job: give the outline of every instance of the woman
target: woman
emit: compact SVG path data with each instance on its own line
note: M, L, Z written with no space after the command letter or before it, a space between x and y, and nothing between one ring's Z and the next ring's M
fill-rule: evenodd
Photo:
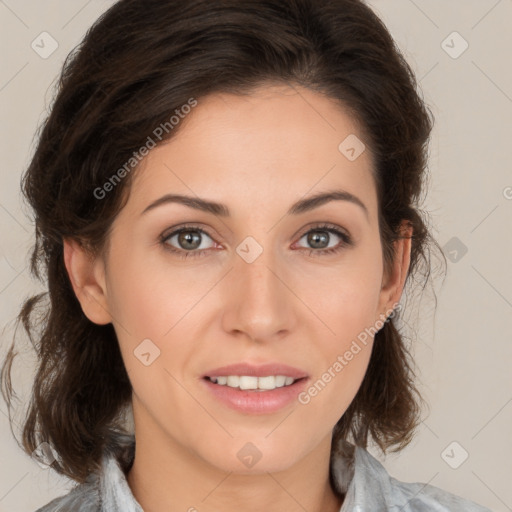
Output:
M24 180L23 190L35 213L37 231L31 270L48 281L48 295L29 299L19 314L37 349L39 364L23 435L24 450L43 455L56 471L78 482L76 489L44 506L40 511L120 511L307 510L312 512L399 510L483 511L487 509L434 487L395 481L365 449L372 441L383 451L407 446L419 421L421 398L415 388L408 351L395 323L404 286L428 263L429 245L436 246L417 207L424 177L431 118L417 92L414 76L381 21L361 0L209 1L121 0L99 19L64 68L57 97ZM133 413L134 436L126 424L126 414ZM4 366L11 368L12 350Z

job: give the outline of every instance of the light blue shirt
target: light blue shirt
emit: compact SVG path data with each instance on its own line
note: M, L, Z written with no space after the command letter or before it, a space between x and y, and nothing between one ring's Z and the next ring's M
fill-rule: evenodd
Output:
M491 512L490 509L481 506L433 486L427 484L402 482L391 477L381 463L366 450L342 440L338 444L330 463L333 484L338 492L346 496L339 512ZM122 463L111 452L105 452L102 459L102 467L100 473L91 473L85 482L78 485L64 496L56 498L35 512L145 512L132 494L122 467L128 467L134 456L135 439L133 435L123 435L119 434L117 440L125 446Z

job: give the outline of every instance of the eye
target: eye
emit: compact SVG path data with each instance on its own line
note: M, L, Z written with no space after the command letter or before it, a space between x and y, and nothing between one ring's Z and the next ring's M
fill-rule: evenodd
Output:
M188 227L183 227L161 237L161 242L165 247L169 251L177 254L179 257L186 258L190 256L195 257L205 254L208 249L212 248L207 242L206 237L213 241L212 237L205 230L193 226Z
M338 252L348 246L353 246L353 239L345 232L336 226L329 224L324 224L315 227L302 235L299 241L305 238L307 243L310 244L310 256L314 253L318 255L331 254ZM337 243L336 240L332 240L332 235L336 237L342 241Z

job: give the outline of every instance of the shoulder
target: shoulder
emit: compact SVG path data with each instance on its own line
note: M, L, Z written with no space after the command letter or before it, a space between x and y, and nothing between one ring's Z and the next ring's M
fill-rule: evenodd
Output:
M393 492L393 500L398 507L403 507L403 512L425 512L433 510L441 512L492 512L487 508L434 486L427 484L402 482L390 477L391 484Z
M429 511L444 512L491 512L489 509L439 488L428 484L403 482L391 477L382 464L365 449L357 447L355 451L355 472L353 481L356 493L361 495L357 497L362 499L362 493L367 493L369 488L374 490L376 495L386 504L384 508L377 506L370 510L399 510L403 512L425 512Z
M104 451L101 462L101 469L97 472L90 473L84 482L75 486L68 494L54 499L34 512L101 512L105 510L112 512L142 512L142 509L133 496L126 480L125 472L134 459L135 439L133 434L125 434L118 432L112 432L109 442Z
M99 485L97 479L92 475L87 481L78 485L65 495L54 499L36 511L37 512L101 512Z
M90 473L85 482L78 484L67 494L55 499L36 511L37 512L143 512L142 508L133 495L126 479L126 471L133 460L134 456L135 440L134 435L127 435L116 433L111 436L109 444L105 449L102 457L101 468L96 472Z

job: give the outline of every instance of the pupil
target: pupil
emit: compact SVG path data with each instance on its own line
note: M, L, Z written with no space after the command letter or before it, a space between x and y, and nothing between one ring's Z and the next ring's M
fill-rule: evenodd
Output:
M322 238L324 243L328 245L328 234L325 232L320 231L310 234L308 242L313 246L316 248L322 248L326 246L324 245L323 247L319 247L315 244L319 243L322 244Z
M194 231L182 231L179 236L179 242L184 248L189 249L196 249L200 244L200 237L198 233ZM192 245L187 247L188 243ZM196 242L194 245L194 237Z

